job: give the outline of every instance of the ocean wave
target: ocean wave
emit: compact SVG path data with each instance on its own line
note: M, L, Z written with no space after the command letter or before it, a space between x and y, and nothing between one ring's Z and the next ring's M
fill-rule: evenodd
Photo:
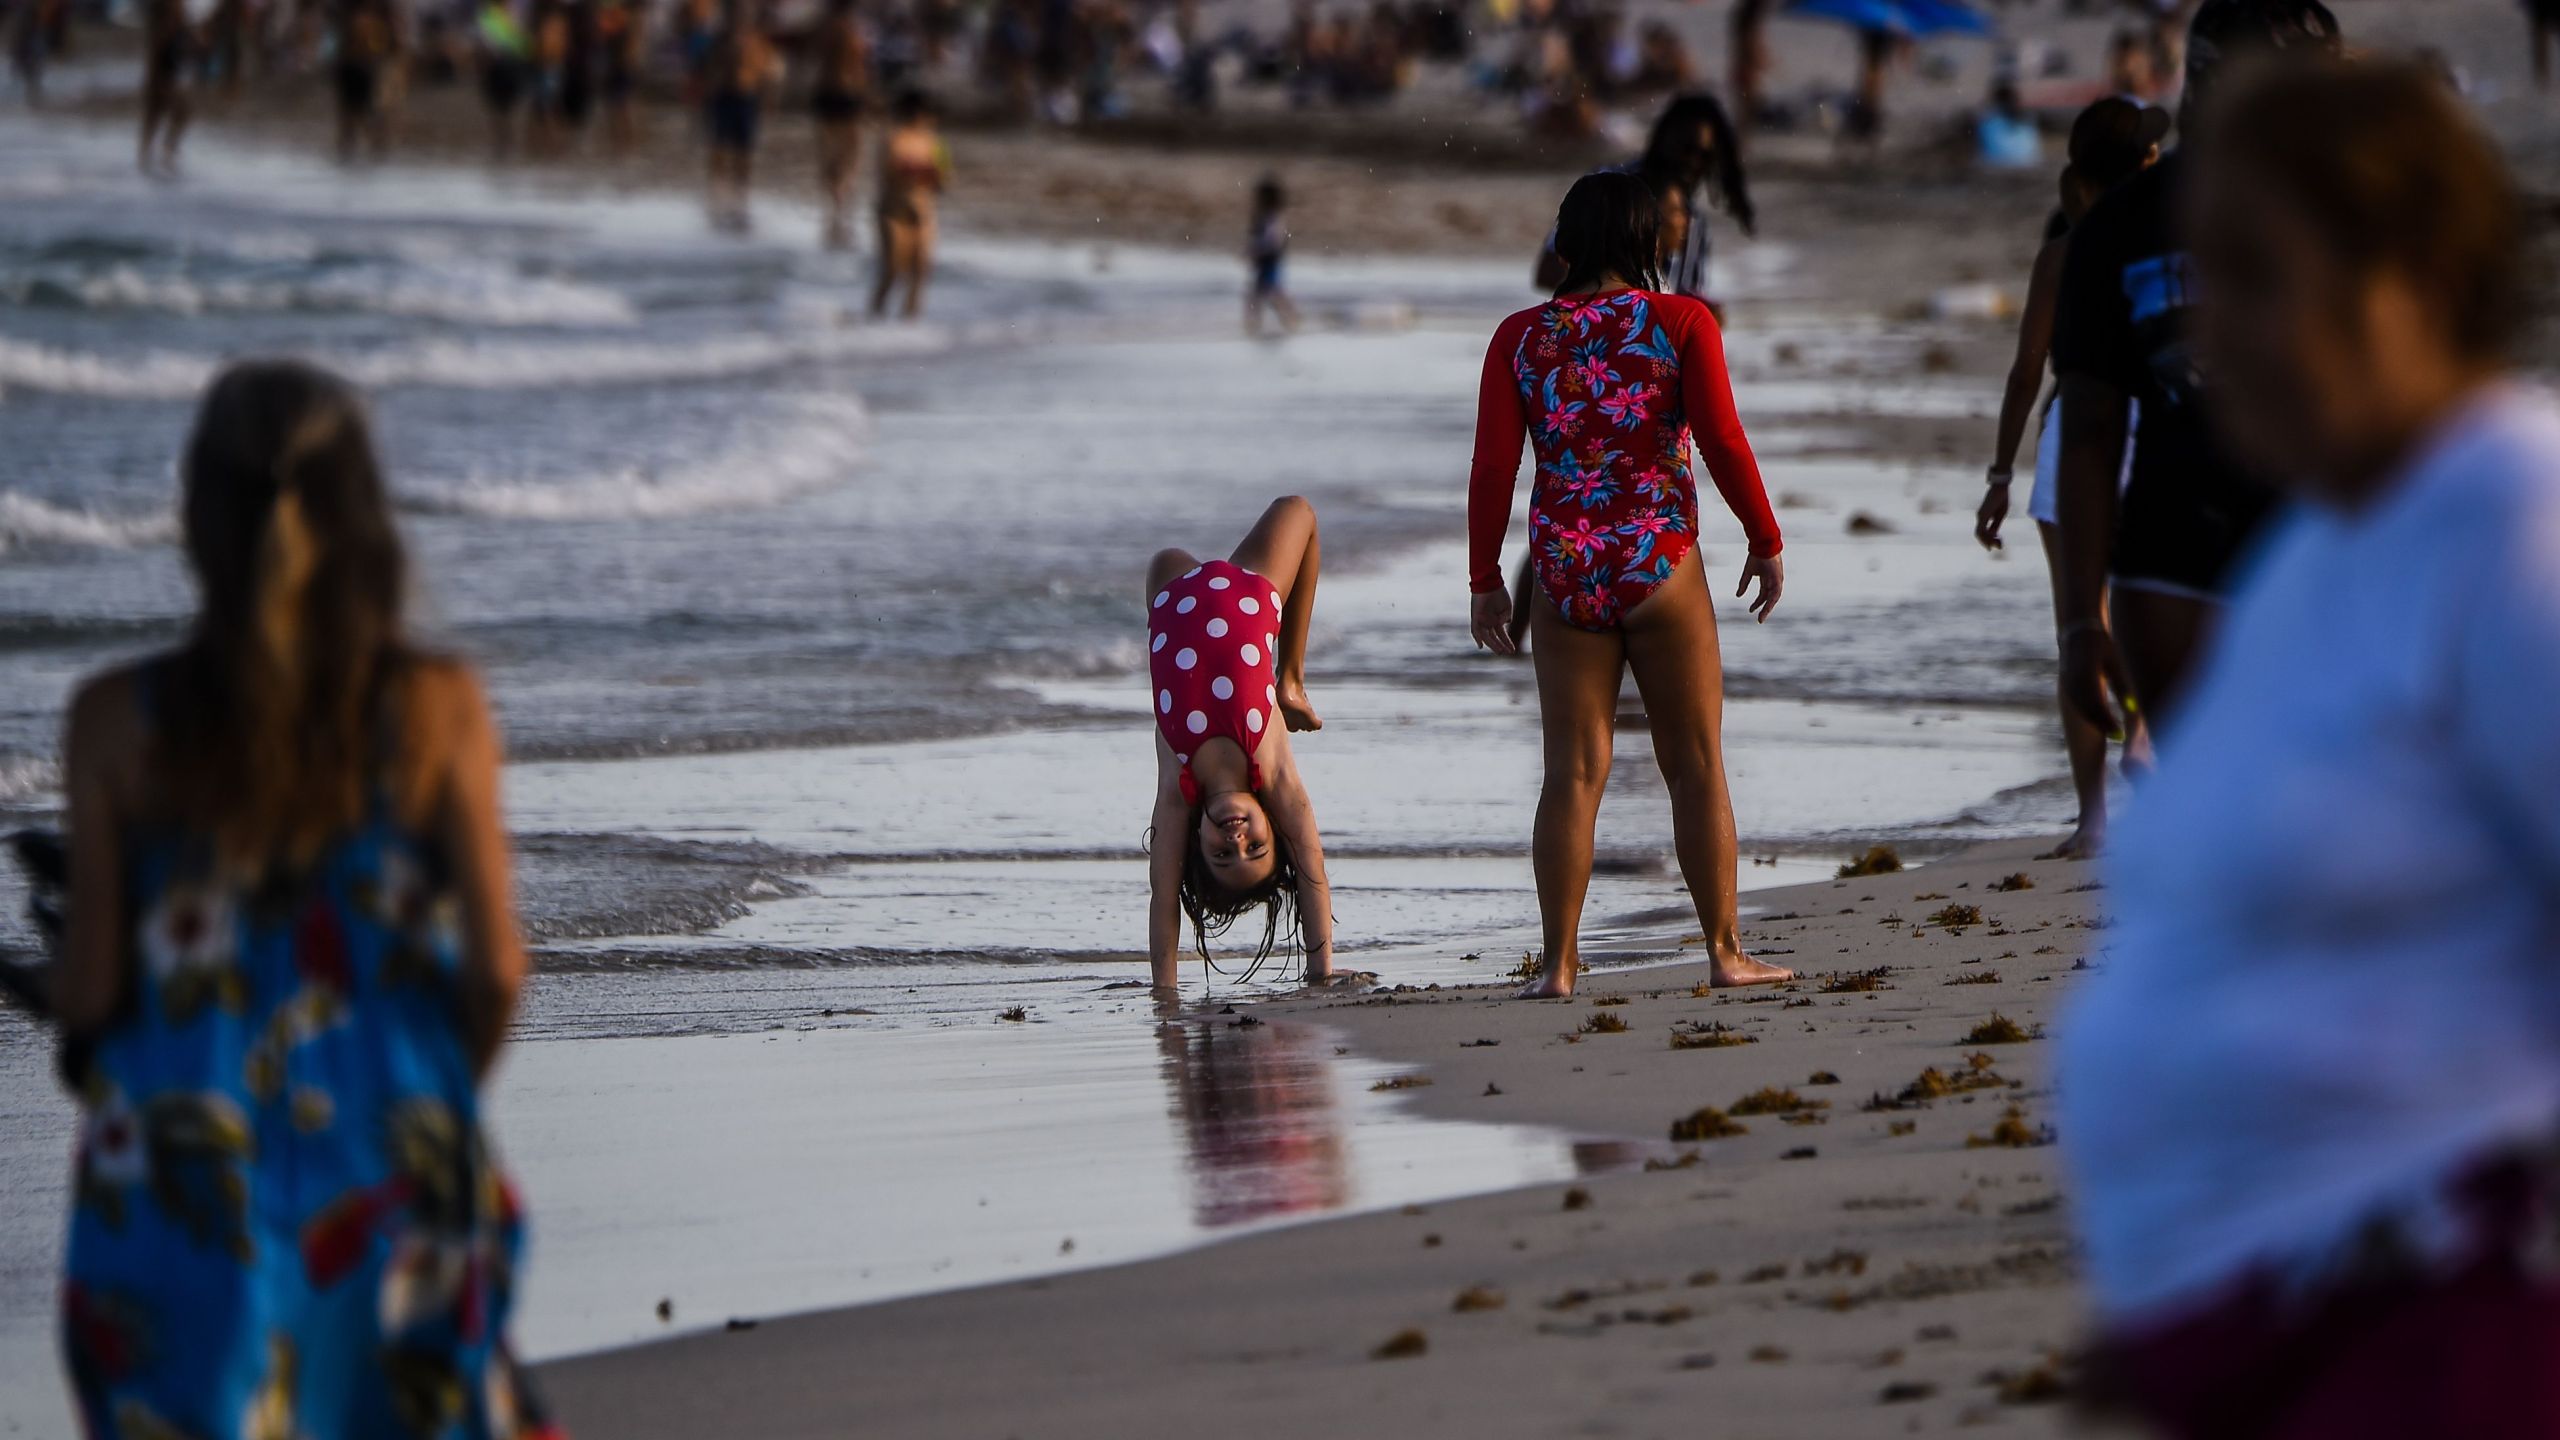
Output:
M627 298L611 290L543 277L528 277L499 266L447 266L427 271L365 267L288 281L202 278L148 273L126 263L87 273L25 275L0 284L0 304L83 310L136 310L195 316L209 311L359 313L487 326L623 328L638 323L638 311Z
M806 397L791 413L769 424L753 449L659 472L629 468L606 474L566 480L523 480L477 476L453 482L411 482L400 486L399 505L412 513L494 519L549 521L656 519L767 508L840 485L857 469L868 433L868 411L851 396Z
M32 546L58 546L119 549L170 543L177 535L177 518L172 510L119 514L63 506L14 491L0 491L0 554Z
M306 357L363 386L470 389L577 388L735 378L808 363L929 353L949 347L950 335L927 326L748 333L682 341L432 340L342 355L320 352ZM13 387L52 393L163 400L193 398L211 378L219 363L213 358L161 349L111 356L0 338L0 391Z
M32 808L53 803L59 797L59 770L51 760L31 756L0 754L0 808Z

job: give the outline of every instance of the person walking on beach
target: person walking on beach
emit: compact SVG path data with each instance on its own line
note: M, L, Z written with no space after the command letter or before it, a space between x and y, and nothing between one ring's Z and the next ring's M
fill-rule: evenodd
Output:
M811 93L811 108L817 131L818 169L825 206L822 239L827 249L842 250L852 246L852 211L861 151L861 122L870 104L872 57L870 44L853 0L833 0L816 42L817 75Z
M1147 576L1150 689L1156 728L1157 783L1149 844L1151 896L1148 931L1152 983L1161 996L1176 988L1186 923L1193 947L1206 963L1211 942L1257 911L1263 919L1255 969L1293 929L1303 950L1306 983L1323 984L1333 976L1333 920L1321 838L1311 802L1288 735L1322 728L1304 693L1304 660L1321 560L1317 515L1307 500L1293 496L1275 500L1227 559L1202 561L1182 549L1165 549L1152 558Z
M1710 949L1712 984L1739 985L1787 980L1792 972L1745 956L1737 927L1737 845L1721 750L1722 675L1715 614L1698 552L1699 514L1689 455L1694 430L1719 491L1742 523L1750 545L1738 592L1764 622L1782 594L1781 536L1733 402L1716 321L1703 302L1661 292L1660 205L1641 177L1606 170L1578 180L1559 209L1555 247L1568 269L1553 301L1511 316L1496 331L1484 361L1469 499L1471 622L1475 643L1498 654L1514 652L1512 608L1499 565L1524 439L1535 448L1529 551L1538 593L1528 602L1545 742L1545 777L1537 812L1534 854L1545 947L1542 973L1523 995L1548 999L1572 994L1578 971L1578 926L1589 882L1596 813L1611 767L1617 701L1624 673L1633 668L1673 807L1676 851Z
M370 147L374 159L380 161L387 152L389 128L383 93L387 70L396 61L397 40L386 0L347 0L340 14L334 73L337 104L337 155L341 163L353 163L360 141Z
M893 290L903 285L906 291L901 314L910 321L920 315L937 245L939 195L949 181L950 163L931 100L923 91L910 89L900 93L892 108L890 128L883 138L878 164L879 190L876 205L879 244L878 267L870 311L875 317L886 314Z
M2212 81L2231 56L2337 52L2341 38L2336 20L2318 0L2208 0L2193 18L2180 150L2104 198L2074 230L2060 289L2053 348L2064 428L2055 490L2060 533L2062 685L2067 702L2098 728L2115 733L2137 712L2157 731L2173 722L2180 695L2245 552L2275 505L2274 491L2215 436L2209 425L2215 401L2208 375L2192 362L2187 326L2193 304L2192 263L2177 221L2187 182L2186 151L2212 133ZM2136 438L2132 474L2118 492L2128 438ZM2111 674L2129 682L2131 695L2108 695ZM2131 408L2138 403L2142 423L2135 437Z
M1277 177L1266 176L1255 187L1246 251L1251 276L1245 308L1246 333L1258 336L1262 330L1262 312L1266 307L1273 311L1285 331L1296 331L1301 317L1285 286L1283 273L1290 237L1286 222L1287 194Z
M478 64L481 97L490 128L492 159L502 162L512 157L516 143L516 112L523 98L531 52L528 39L512 8L511 0L483 0L474 21L474 48Z
M763 106L780 75L781 59L752 5L742 3L722 39L711 51L704 103L708 141L708 208L714 227L743 234L752 227L749 203L754 153L758 142Z
M192 116L192 94L197 56L196 34L183 0L148 0L144 31L144 75L137 155L138 168L148 175L174 180L178 173L177 153Z
M2443 84L2415 65L2286 62L2221 98L2190 177L2199 346L2223 432L2296 499L2252 567L2118 836L2109 863L2110 952L2066 1013L2059 1038L2060 1129L2102 1330L2092 1387L2177 1440L2491 1440L2560 1434L2560 1281L2549 1261L2560 1191L2560 726L2560 400L2511 376L2511 344L2530 320L2526 211L2492 141Z
M183 461L182 538L202 599L191 636L173 651L87 680L71 704L66 743L70 900L64 959L53 991L64 1033L64 1074L82 1110L61 1301L63 1347L77 1408L91 1437L550 1436L505 1342L521 1249L523 1214L482 1133L479 1090L504 1040L523 969L497 785L500 742L478 682L466 665L413 647L403 633L404 558L359 400L336 378L298 362L251 362L228 369L210 387Z
M2014 462L2047 368L2058 292L2069 246L2069 227L2078 224L2099 199L2154 163L2171 121L2165 112L2111 96L2092 104L2078 117L2071 132L2070 161L2061 178L2061 231L2052 234L2036 258L2021 318L2017 348L2004 393L1985 495L1977 511L1975 535L1985 549L1999 551L2010 504ZM2065 699L2059 707L2079 813L2072 835L2047 858L2089 859L2102 848L2107 823L2106 762L2108 735ZM2055 477L2060 452L2061 416L2058 400L2046 406L2028 506L2046 557L2059 628L2064 622ZM2129 747L2138 743L2138 719L2128 717L2124 734ZM2129 688L2120 673L2108 676L2110 691L2122 696ZM2130 453L2120 467L2119 481L2130 476Z

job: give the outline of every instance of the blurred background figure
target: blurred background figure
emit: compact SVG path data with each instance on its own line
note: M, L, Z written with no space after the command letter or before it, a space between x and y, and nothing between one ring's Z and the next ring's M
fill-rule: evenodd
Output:
M2560 1281L2549 1266L2550 1214L2560 1195L2560 963L2560 556L2560 405L2508 378L2507 347L2523 316L2523 213L2500 159L2455 99L2419 67L2285 64L2218 104L2194 174L2200 342L2225 434L2299 501L2255 563L2117 842L2112 957L2086 984L2062 1039L2064 1123L2115 1391L2167 1434L2184 1437L2504 1437L2560 1433Z
M753 3L740 3L709 58L703 82L705 127L708 139L708 208L713 227L742 234L752 228L749 198L764 106L782 76L782 59Z
M1262 311L1271 309L1285 330L1294 331L1299 323L1299 311L1285 288L1284 265L1291 237L1286 222L1287 194L1277 176L1266 176L1255 188L1246 253L1251 274L1245 314L1247 333L1259 335L1262 329Z
M2063 409L2063 439L2056 484L2063 559L2062 662L2065 699L2101 730L2122 732L2137 712L2155 727L2167 725L2241 558L2275 504L2274 491L2209 427L2213 402L2208 376L2193 363L2187 326L2194 299L2192 266L2178 220L2188 180L2183 148L2099 203L2075 231L2062 283L2053 350ZM2211 83L2234 56L2336 52L2342 40L2337 21L2318 0L2211 0L2196 12L2180 119L2188 146L2211 136ZM2142 421L2129 484L2118 484L2137 403Z
M2089 106L2073 124L2070 161L2060 178L2061 207L2047 227L2047 239L2034 264L2021 317L2016 353L2003 395L1985 496L1977 513L1976 538L1986 549L1999 550L2011 500L2014 461L2047 370L2059 293L2069 249L2069 233L2105 195L2155 163L2171 122L2166 112L2112 96ZM2106 756L2109 735L2065 700L2060 709L2078 812L2073 832L2053 856L2088 859L2102 850L2107 823ZM2028 508L2047 562L2059 628L2064 623L2056 483L2061 441L2060 401L2056 396L2045 405ZM2124 735L2130 755L2141 748L2138 719ZM2119 486L2131 474L2131 443L2118 472Z
M854 0L833 0L817 36L814 57L817 72L811 88L811 110L817 133L818 168L823 200L822 242L828 249L849 249L852 244L852 210L861 149L861 122L869 106L872 61L871 48Z
M165 179L176 177L178 151L191 118L198 51L196 31L188 16L185 0L147 0L144 27L144 74L137 162L142 171Z
M1984 107L1975 120L1975 160L1985 168L1999 170L2028 170L2043 164L2042 136L2036 119L2026 111L2015 81L2005 76L1995 80Z
M388 72L397 62L398 37L387 0L346 0L340 13L334 73L337 105L337 155L342 163L353 162L359 143L368 146L377 162L388 153L389 120L386 108Z
M508 0L482 0L474 24L474 52L478 67L480 94L489 125L492 159L502 162L513 156L517 141L517 111L523 99L530 66L530 43Z
M2549 89L2551 77L2551 51L2555 32L2560 32L2560 0L2523 0L2530 35L2533 75L2537 88Z
M479 1089L503 1041L524 967L497 791L500 744L477 680L463 664L414 649L403 635L404 559L359 400L342 382L309 366L284 362L234 366L210 387L183 463L182 540L202 597L192 634L178 649L89 680L73 700L66 741L72 896L59 998L67 1076L83 1110L62 1300L65 1355L89 1435L133 1440L166 1436L547 1435L505 1344L523 1219L481 1131Z
M637 92L649 53L649 8L638 0L603 0L596 17L596 43L608 149L614 156L626 155L639 139Z
M931 274L938 237L938 199L949 178L949 155L939 133L935 107L924 91L909 89L895 101L878 162L879 188L876 206L879 235L878 270L870 309L875 316L886 314L893 291L905 287L901 315L911 320L920 315Z

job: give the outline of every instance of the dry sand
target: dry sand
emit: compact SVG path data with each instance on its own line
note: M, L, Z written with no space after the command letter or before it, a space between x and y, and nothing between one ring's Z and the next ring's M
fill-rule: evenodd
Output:
M1508 1002L1497 989L1406 991L1261 1006L1271 1022L1324 1026L1344 1045L1414 1066L1411 1102L1451 1116L1553 1125L1591 1136L1591 1178L1433 1207L1297 1227L1137 1265L800 1318L558 1363L544 1377L566 1420L581 1433L616 1436L1128 1436L1202 1424L1236 1436L1376 1434L1847 1436L1990 1422L2024 1435L2083 1428L2043 1394L2047 1365L2078 1336L2081 1308L2051 1135L2045 1041L1968 1042L1996 1012L2037 1036L2099 936L2092 868L2032 859L2038 844L1987 847L1913 872L1764 892L1747 943L1807 974L1788 989L1694 995L1702 964L1590 976L1584 997L1561 1003ZM1734 1118L1745 1134L1673 1145L1673 1122L1774 1086L1819 1109ZM1986 1087L1914 1104L1896 1099L1930 1070ZM1673 1033L1717 1025L1749 1043L1675 1050ZM1980 907L1981 923L1957 926L1930 919L1948 905ZM1381 1348L1410 1333L1421 1353L1380 1359ZM1874 980L1837 992L1825 972ZM2034 889L1995 888L2022 873Z

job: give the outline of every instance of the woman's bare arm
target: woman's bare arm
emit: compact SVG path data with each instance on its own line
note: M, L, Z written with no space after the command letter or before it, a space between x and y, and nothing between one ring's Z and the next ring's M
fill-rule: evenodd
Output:
M465 666L447 663L422 670L417 704L431 720L431 728L413 728L409 734L439 736L444 757L434 808L435 830L453 870L463 909L463 981L468 1042L476 1074L485 1076L504 1043L527 964L513 906L510 846L505 833L500 794L502 743L478 678Z
M64 952L52 995L65 1036L91 1034L111 1021L124 1000L124 885L122 839L130 778L143 740L129 678L116 673L85 684L71 704L64 741L66 793L70 842L68 913Z
M2016 347L2003 396L1996 436L1993 470L2005 472L2012 469L2028 423L2028 417L2041 390L2052 341L2061 278L2068 247L2067 235L2047 243L2036 258L2020 323Z

